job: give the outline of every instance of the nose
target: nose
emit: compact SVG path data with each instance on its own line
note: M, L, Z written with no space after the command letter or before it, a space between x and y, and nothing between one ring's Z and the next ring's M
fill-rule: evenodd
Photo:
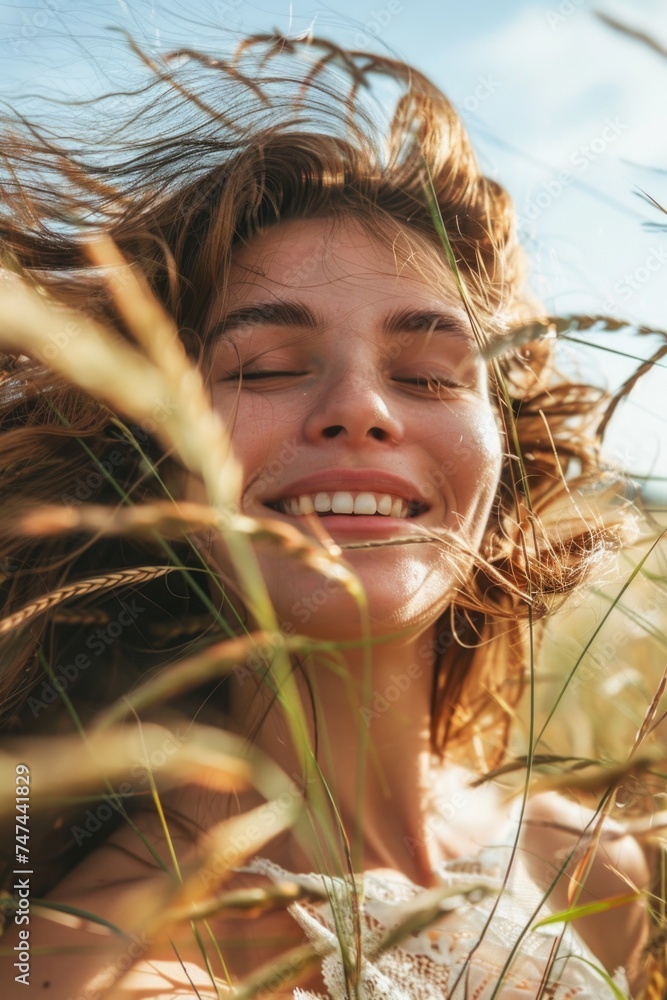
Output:
M372 440L390 444L400 442L404 435L403 423L394 404L390 401L380 385L376 372L365 372L357 370L337 379L332 379L318 388L319 397L306 417L304 431L307 440L314 443L327 439L338 438L356 446L365 444Z

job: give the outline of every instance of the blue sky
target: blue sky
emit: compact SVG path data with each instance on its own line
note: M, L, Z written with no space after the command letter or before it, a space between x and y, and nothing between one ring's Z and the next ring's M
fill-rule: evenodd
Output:
M667 14L662 0L596 0L330 0L189 0L186 7L182 0L20 0L0 6L0 95L11 102L29 92L73 91L84 96L126 81L138 68L119 35L106 30L110 24L129 30L142 45L160 51L186 44L216 50L216 32L221 24L241 33L278 29L295 34L311 28L349 47L386 48L417 66L441 86L463 115L484 169L512 192L519 213L523 240L531 261L533 286L551 311L610 311L636 323L666 327L667 233L649 227L666 219L637 196L641 188L667 205L667 135L664 96L667 92L667 58L612 29L595 14L599 11L646 31L667 47ZM656 369L614 420L609 451L635 472L667 476L666 371ZM628 372L627 363L606 352L594 350L567 355L563 362L614 384ZM636 353L636 338L607 338L598 342Z

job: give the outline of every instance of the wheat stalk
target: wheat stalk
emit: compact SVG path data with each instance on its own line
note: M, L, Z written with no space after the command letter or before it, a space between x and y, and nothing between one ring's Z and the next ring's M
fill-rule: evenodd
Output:
M29 604L0 622L0 635L6 634L23 626L37 616L68 600L102 590L107 590L132 584L138 585L172 572L177 567L163 566L148 566L113 572L81 580L56 590Z

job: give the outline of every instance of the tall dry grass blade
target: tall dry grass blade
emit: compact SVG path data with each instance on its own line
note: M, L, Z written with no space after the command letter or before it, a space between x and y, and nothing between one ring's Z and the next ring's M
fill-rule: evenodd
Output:
M130 940L130 936L114 923L83 908L33 897L31 901L31 910L44 919L56 924L77 929L84 929L91 933L96 933L108 939L109 933L122 940ZM8 897L2 900L2 910L18 910L18 904L14 897Z
M252 655L259 656L266 668L272 661L268 653L260 654L260 650L270 650L272 655L276 654L275 638L279 636L280 644L288 653L300 650L308 640L297 637L283 637L281 633L254 632L231 639L227 639L209 646L202 652L163 669L159 674L140 685L97 717L93 725L96 730L102 731L116 725L133 713L139 713L173 698L212 679L220 677L248 663Z
M207 499L220 515L219 529L236 571L249 616L265 631L278 632L278 624L249 536L257 531L255 523L238 514L239 467L230 455L229 442L204 390L201 376L177 350L170 353L164 366L144 356L139 350L100 325L53 304L48 298L17 280L7 281L0 295L0 311L4 306L7 319L0 324L0 345L39 357L48 357L50 367L136 422L151 418L156 407L161 407L162 417L157 423L155 435L204 485ZM314 759L304 711L286 649L278 649L272 666L272 681L285 714L301 770L309 774ZM294 530L290 543L295 554L302 553L326 575L338 580L355 600L365 616L365 601L360 583L351 571L324 550L314 554L312 544ZM333 833L329 800L318 782L310 791L309 806L323 842L328 842L331 854L343 868L350 863L339 856L342 832L335 816ZM66 348L49 357L59 329L67 322L73 324ZM127 309L148 292L141 284L134 284ZM262 528L267 537L276 538L276 528ZM138 336L148 335L144 328Z
M147 566L118 571L87 578L54 591L31 603L0 622L0 635L7 634L23 626L36 617L66 601L100 591L123 587L132 585L136 586L174 571L175 567L165 566Z
M124 322L148 358L169 378L178 382L190 368L183 343L178 336L178 330L160 302L153 294L145 278L138 269L127 262L112 239L104 233L99 233L94 238L83 243L83 249L91 263L98 271L111 294L115 305Z
M567 676L546 717L536 738L535 747L543 740L546 731L559 706L568 687L575 676L578 669L610 615L637 576L641 573L645 565L656 550L667 533L667 528L664 528L654 540L646 552L632 570L607 610L594 630Z
M667 331L657 327L642 325L638 326L628 320L621 319L604 314L584 314L575 313L558 316L537 317L530 321L514 327L503 337L486 345L481 352L486 361L496 359L530 342L555 338L572 341L578 344L587 343L569 336L573 332L591 331L595 328L611 332L616 332L629 329L641 336L659 336L667 339ZM594 345L598 349L644 363L647 359L604 345ZM652 367L666 368L658 360L652 363Z
M591 793L603 793L628 777L636 777L651 771L658 766L667 766L667 758L664 748L652 748L640 753L621 763L601 764L597 762L586 774L581 772L552 775L541 775L535 778L531 785L531 790L535 793L545 791L569 791L574 790Z
M179 863L179 884L173 884L169 897L162 901L145 930L149 937L154 938L167 933L182 920L183 911L208 905L212 886L219 886L250 857L260 852L263 847L278 834L289 828L297 818L302 805L301 796L294 794L289 797L287 806L271 801L220 822L206 832L197 845L197 861Z
M327 952L324 948L317 950L311 945L302 945L288 951L275 961L267 964L235 986L229 1000L253 1000L257 997L265 997L275 993L276 989L286 989L298 983L300 977L317 966ZM277 993L279 997L288 995L285 993Z
M607 986L617 1000L628 1000L627 993L619 987L617 983L613 980L611 975L604 969L602 965L588 959L582 956L578 956L577 960L592 969L597 975Z
M22 516L19 522L20 531L41 537L76 532L87 532L100 536L143 536L156 534L169 539L182 539L195 529L216 529L220 519L214 508L204 504L182 501L177 504L170 500L153 502L129 507L116 508L100 504L89 504L79 507L47 505L38 508Z
M30 767L32 809L47 809L68 797L73 798L93 792L103 792L107 782L119 782L128 775L150 767L151 760L159 758L161 774L175 780L191 779L196 773L222 790L231 791L247 787L253 780L253 769L241 740L205 727L191 727L185 736L176 736L164 727L153 723L143 723L141 735L136 727L125 727L88 733L84 748L78 735L38 737L7 741L0 759L0 814L11 814L15 804L13 785L9 778L15 775L15 761L22 760ZM58 767L54 768L53 761L58 760Z
M326 900L325 893L306 888L295 883L284 881L268 887L231 890L208 896L195 903L184 905L180 910L176 905L171 908L170 919L175 923L182 921L196 921L222 914L234 914L251 919L266 912L288 908L293 902L304 901Z
M95 504L78 507L46 505L21 516L18 522L21 530L39 535L53 535L71 532L87 531L100 536L147 534L176 539L185 537L194 530L222 531L225 526L231 527L234 532L260 542L276 545L288 556L300 559L307 566L354 591L358 585L353 573L339 558L339 553L305 535L296 528L277 519L257 519L239 515L223 519L215 508L206 504L189 501L156 501L139 506L118 508ZM405 544L405 540L397 540L396 544Z
M573 771L585 767L598 765L599 761L594 758L586 758L553 754L534 754L532 758L534 770L555 765L572 765L567 771L568 775ZM527 757L523 755L507 761L503 764L485 773L471 782L470 787L475 788L508 774L526 769L527 763Z
M533 925L532 930L558 923L568 923L586 916L601 913L636 902L643 897L640 892L631 892L585 904L570 907L569 909L550 914Z
M525 520L522 511L526 511L533 547L537 551L534 514L530 485L508 386L497 358L488 359L489 338L477 316L458 265L440 207L428 163L422 156L424 175L423 188L427 199L430 215L458 287L461 300L469 319L481 357L489 360L497 389L504 428L511 443L511 452L516 460L516 468L510 462L511 486L518 519ZM532 760L537 744L535 737L535 676L533 618L533 588L531 576L527 575L527 593L525 598L527 607L529 654L529 698L530 704L527 760L523 792L517 824L520 829L526 806L532 772ZM493 904L489 916L480 936L452 985L452 992L456 991L492 923L502 894L505 890L515 861L519 840L518 834L512 846L500 892ZM525 564L530 565L526 531L521 531L519 541ZM490 1000L494 1000L500 989L505 974L513 958L513 952L508 958Z
M13 277L0 284L0 345L6 349L48 359L48 366L88 392L138 423L149 420L155 427L155 435L169 451L174 449L189 470L202 476L214 503L230 506L238 501L239 472L221 422L211 408L199 373L183 354L178 368L175 351L168 352L165 369L108 329L79 313L56 304L18 279ZM128 307L141 310L144 290L135 286ZM65 330L65 344L54 355L52 347L61 342ZM172 327L173 337L178 332Z
M627 397L642 377L648 373L654 368L659 366L660 359L667 355L667 344L663 344L652 353L629 377L625 379L614 393L605 409L603 417L597 426L597 432L600 436L604 435L606 428L622 400Z
M488 895L495 895L498 891L496 885L482 880L476 881L474 879L421 892L407 903L402 904L397 910L401 917L370 952L369 957L377 956L392 948L410 936L416 934L432 925L447 912L454 909L467 899L478 901Z
M656 718L661 699L667 687L667 667L666 667L651 700L641 724L631 751L631 757L636 752L655 726L660 720Z

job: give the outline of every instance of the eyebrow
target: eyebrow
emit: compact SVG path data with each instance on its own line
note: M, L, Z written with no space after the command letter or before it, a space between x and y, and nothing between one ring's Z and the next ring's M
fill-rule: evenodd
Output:
M278 301L252 304L230 311L212 328L210 335L214 337L239 327L253 325L269 325L285 327L314 328L326 325L306 304L292 301ZM383 327L385 332L391 334L410 332L427 334L444 332L465 342L468 346L475 344L474 336L461 314L435 309L415 309L407 308L394 311L384 318Z
M408 309L392 312L385 319L384 327L386 332L393 333L412 332L430 334L445 333L449 336L453 336L466 342L468 346L475 345L474 335L463 314L435 309Z
M268 325L310 328L320 325L317 318L311 309L300 303L286 301L259 303L241 307L231 311L215 324L211 331L212 337L236 328L251 325Z

